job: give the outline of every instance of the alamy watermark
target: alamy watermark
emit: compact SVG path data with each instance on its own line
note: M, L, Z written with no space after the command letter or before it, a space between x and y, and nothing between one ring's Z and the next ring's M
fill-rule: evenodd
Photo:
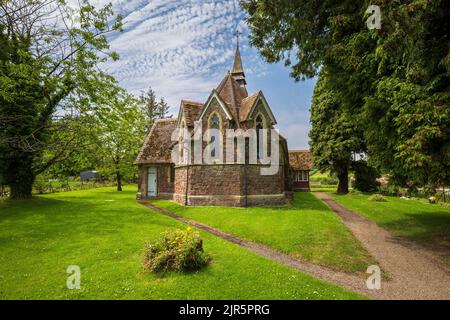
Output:
M366 285L369 290L380 290L381 288L381 270L379 266L375 265L370 265L367 269L366 273L370 274L370 275L366 281Z
M67 288L71 290L78 289L82 288L81 287L81 271L79 266L75 265L69 265L66 271L69 275L67 278L66 283Z
M173 149L171 154L173 162L178 165L189 164L259 164L263 165L260 170L261 175L274 175L278 173L280 162L280 137L278 129L250 129L246 130L238 129L227 129L223 131L213 128L202 131L201 121L196 121L192 132L183 128L178 128L174 130L171 137L172 141L177 142Z
M374 29L380 30L381 28L381 10L379 6L375 5L371 5L366 9L366 14L370 15L366 21L367 28L371 30Z

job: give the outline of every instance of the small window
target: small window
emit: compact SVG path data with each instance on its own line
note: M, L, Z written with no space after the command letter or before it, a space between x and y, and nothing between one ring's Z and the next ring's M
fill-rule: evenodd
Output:
M296 171L296 181L308 181L309 179L308 171Z
M308 175L308 171L302 171L302 176L303 174L302 180L304 181L308 181L309 179Z

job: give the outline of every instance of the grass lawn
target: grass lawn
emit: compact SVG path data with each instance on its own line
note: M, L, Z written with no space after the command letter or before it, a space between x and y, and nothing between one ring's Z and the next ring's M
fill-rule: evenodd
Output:
M0 299L356 299L361 297L349 291L313 278L295 270L259 256L211 235L201 232L205 249L213 258L211 265L199 272L193 273L170 273L163 275L156 275L144 272L142 268L144 241L154 241L162 231L183 226L178 221L150 211L134 201L135 187L129 185L122 193L116 192L113 187L44 195L28 201L0 201ZM67 290L66 285L67 275L66 270L69 265L78 265L81 269L81 290Z
M368 200L369 195L363 194L356 194L338 195L335 193L330 193L337 202L346 207L370 219L399 236L405 237L431 247L444 254L446 262L450 265L450 208L445 208L439 205L432 205L423 200L407 200L396 197L386 197L388 202L374 202Z
M336 192L337 188L337 186L333 187L329 186L328 187L318 186L311 186L311 191L315 191L328 192Z
M336 215L324 204L310 193L295 193L294 201L290 206L275 208L240 208L218 207L186 207L178 205L170 201L158 200L153 203L187 218L201 222L224 231L246 239L268 245L279 250L310 261L337 269L352 272L361 271L365 272L368 265L374 264L373 260L347 229Z

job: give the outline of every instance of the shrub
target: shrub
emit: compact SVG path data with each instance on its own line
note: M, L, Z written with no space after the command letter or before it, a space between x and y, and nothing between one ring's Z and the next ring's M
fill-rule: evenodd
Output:
M405 194L405 192L402 192L398 186L387 184L389 185L380 185L378 188L378 192L383 195L388 196L401 196Z
M144 262L144 268L149 271L154 272L177 271L195 271L207 265L211 258L204 252L202 239L200 238L199 233L189 227L184 230L178 229L174 231L165 232L159 240L153 244L149 243L146 244L146 254Z
M388 200L382 195L378 194L374 194L372 195L367 199L370 201L381 202L385 202Z
M368 166L365 161L359 161L355 166L355 180L353 186L356 189L363 192L371 192L376 190L379 184L376 180L378 176L377 170L372 167Z

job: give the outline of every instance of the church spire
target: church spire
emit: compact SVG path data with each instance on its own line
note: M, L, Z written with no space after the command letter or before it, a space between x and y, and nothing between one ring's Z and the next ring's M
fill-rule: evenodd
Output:
M241 87L245 87L246 84L245 75L243 68L242 62L239 45L239 37L240 33L238 30L236 31L237 43L236 50L234 60L233 68L231 73L233 77L241 86Z

